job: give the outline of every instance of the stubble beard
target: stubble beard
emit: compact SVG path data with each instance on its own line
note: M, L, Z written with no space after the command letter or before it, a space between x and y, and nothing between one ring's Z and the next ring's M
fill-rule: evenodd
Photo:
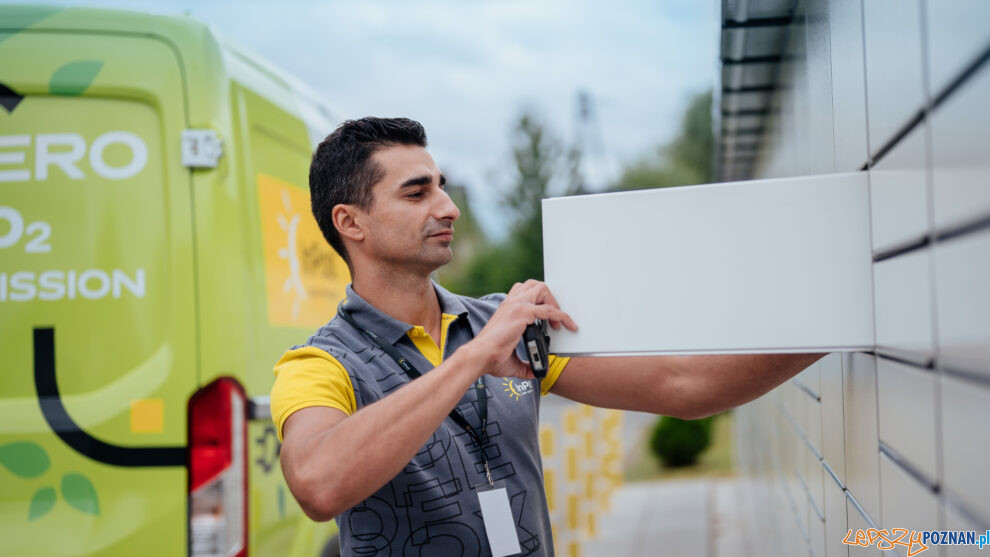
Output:
M414 252L410 250L398 248L391 251L390 255L381 259L387 268L386 272L406 274L413 274L421 276L429 276L435 271L450 262L452 258L452 249L450 245L439 247L427 246L425 241L436 241L429 238L424 238L424 242L420 244L420 248Z

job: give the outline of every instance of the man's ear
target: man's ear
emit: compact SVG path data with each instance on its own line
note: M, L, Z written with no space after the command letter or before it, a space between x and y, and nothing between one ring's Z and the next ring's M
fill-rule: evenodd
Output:
M332 212L332 222L341 237L354 241L360 241L364 239L364 231L360 225L360 210L357 206L349 204L338 204L333 207Z

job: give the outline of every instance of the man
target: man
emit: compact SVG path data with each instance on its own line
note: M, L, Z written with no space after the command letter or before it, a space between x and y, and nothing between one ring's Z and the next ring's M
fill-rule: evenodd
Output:
M315 520L339 519L343 554L381 554L478 555L519 551L523 555L553 554L537 438L539 395L549 392L580 402L603 407L644 411L692 419L722 411L758 397L814 362L820 355L587 358L552 358L546 377L538 381L516 351L526 326L539 318L575 331L578 325L559 307L546 285L533 280L514 286L508 294L476 299L453 295L431 281L430 274L452 258L453 223L460 213L444 191L445 178L427 152L424 128L412 120L367 118L344 123L321 143L314 155L310 175L313 212L326 239L348 263L353 280L338 316L279 360L271 399L272 413L282 440L281 462L288 485L305 512ZM512 378L521 396L505 397L500 378ZM498 512L510 515L502 527L494 526Z

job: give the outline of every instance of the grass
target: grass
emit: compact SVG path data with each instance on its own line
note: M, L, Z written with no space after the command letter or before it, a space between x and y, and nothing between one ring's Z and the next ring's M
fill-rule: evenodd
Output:
M730 477L735 475L733 459L733 414L729 412L717 416L712 427L712 444L699 458L695 465L675 468L667 468L649 450L650 427L645 430L636 448L632 452L624 471L625 482L632 482L709 477Z

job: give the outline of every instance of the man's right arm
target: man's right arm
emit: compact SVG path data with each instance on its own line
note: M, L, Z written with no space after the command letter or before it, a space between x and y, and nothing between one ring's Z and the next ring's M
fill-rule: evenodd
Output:
M437 367L383 398L360 409L350 416L338 409L326 407L308 407L295 411L284 421L281 463L287 484L306 514L314 520L328 520L367 498L400 473L441 424L475 381L486 372L499 376L532 377L529 367L515 356L514 350L526 326L538 318L549 320L554 327L562 323L573 330L577 330L569 316L557 308L545 286L539 282L516 286L475 339L461 347Z
M465 346L436 368L384 398L361 409L349 416L339 409L319 406L303 408L290 415L283 424L282 469L290 489L308 516L315 520L329 520L369 496L398 474L427 441L485 368L486 358Z

